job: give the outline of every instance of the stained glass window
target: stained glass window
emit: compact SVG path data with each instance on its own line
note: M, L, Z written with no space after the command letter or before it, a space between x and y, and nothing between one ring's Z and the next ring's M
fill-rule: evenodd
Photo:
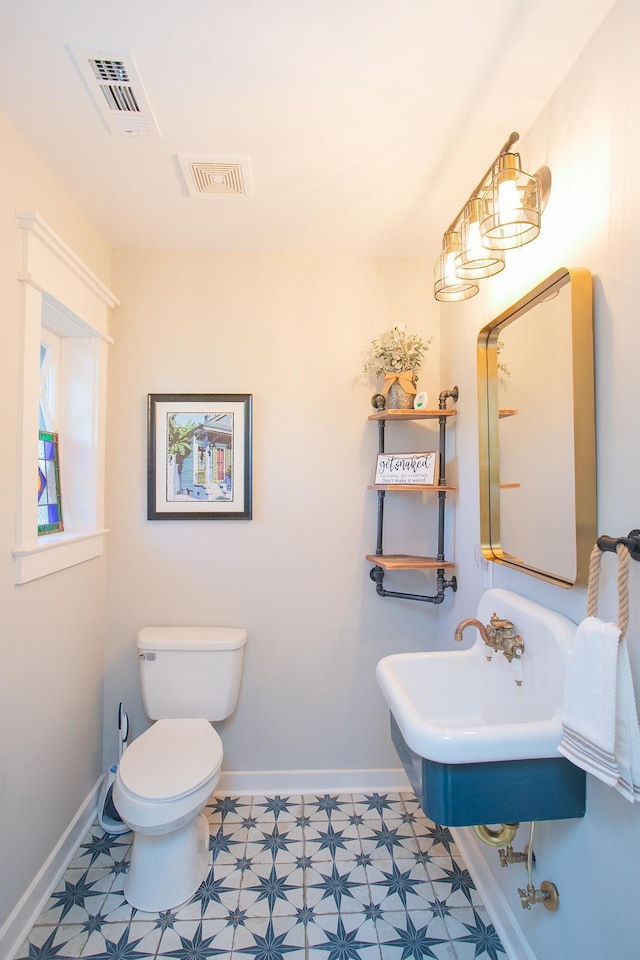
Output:
M58 437L57 433L39 430L38 476L38 535L40 535L63 530L60 489Z

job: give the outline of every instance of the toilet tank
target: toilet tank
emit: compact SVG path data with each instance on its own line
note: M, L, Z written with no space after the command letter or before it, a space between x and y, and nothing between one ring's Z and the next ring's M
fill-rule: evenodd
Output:
M143 702L147 716L151 719L200 718L216 721L228 717L235 709L240 687L244 646L247 639L247 631L241 628L211 627L165 627L153 626L141 629L137 638L137 644Z

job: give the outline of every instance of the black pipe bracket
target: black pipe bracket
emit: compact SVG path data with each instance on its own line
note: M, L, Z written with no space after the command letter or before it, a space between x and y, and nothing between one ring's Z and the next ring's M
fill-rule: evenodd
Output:
M604 535L597 537L597 545L601 551L615 553L619 544L626 546L629 551L631 558L640 562L640 529L634 529L629 532L627 537L616 538Z

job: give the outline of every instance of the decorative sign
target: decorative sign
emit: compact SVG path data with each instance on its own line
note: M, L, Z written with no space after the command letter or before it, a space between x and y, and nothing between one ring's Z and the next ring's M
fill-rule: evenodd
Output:
M378 454L374 484L425 485L436 485L436 472L438 456L437 452L431 451L418 453L392 453Z

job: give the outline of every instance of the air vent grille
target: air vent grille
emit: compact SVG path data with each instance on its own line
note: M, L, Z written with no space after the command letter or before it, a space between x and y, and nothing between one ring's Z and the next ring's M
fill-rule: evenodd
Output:
M186 186L190 196L196 198L204 198L245 197L249 196L248 164L246 160L216 159L199 157L179 156L178 158Z
M70 52L106 125L111 133L117 135L129 135L134 134L160 136L131 54L120 54L112 56L85 50L70 49Z
M89 59L89 62L97 79L112 82L116 82L129 83L129 77L124 63L120 60Z

